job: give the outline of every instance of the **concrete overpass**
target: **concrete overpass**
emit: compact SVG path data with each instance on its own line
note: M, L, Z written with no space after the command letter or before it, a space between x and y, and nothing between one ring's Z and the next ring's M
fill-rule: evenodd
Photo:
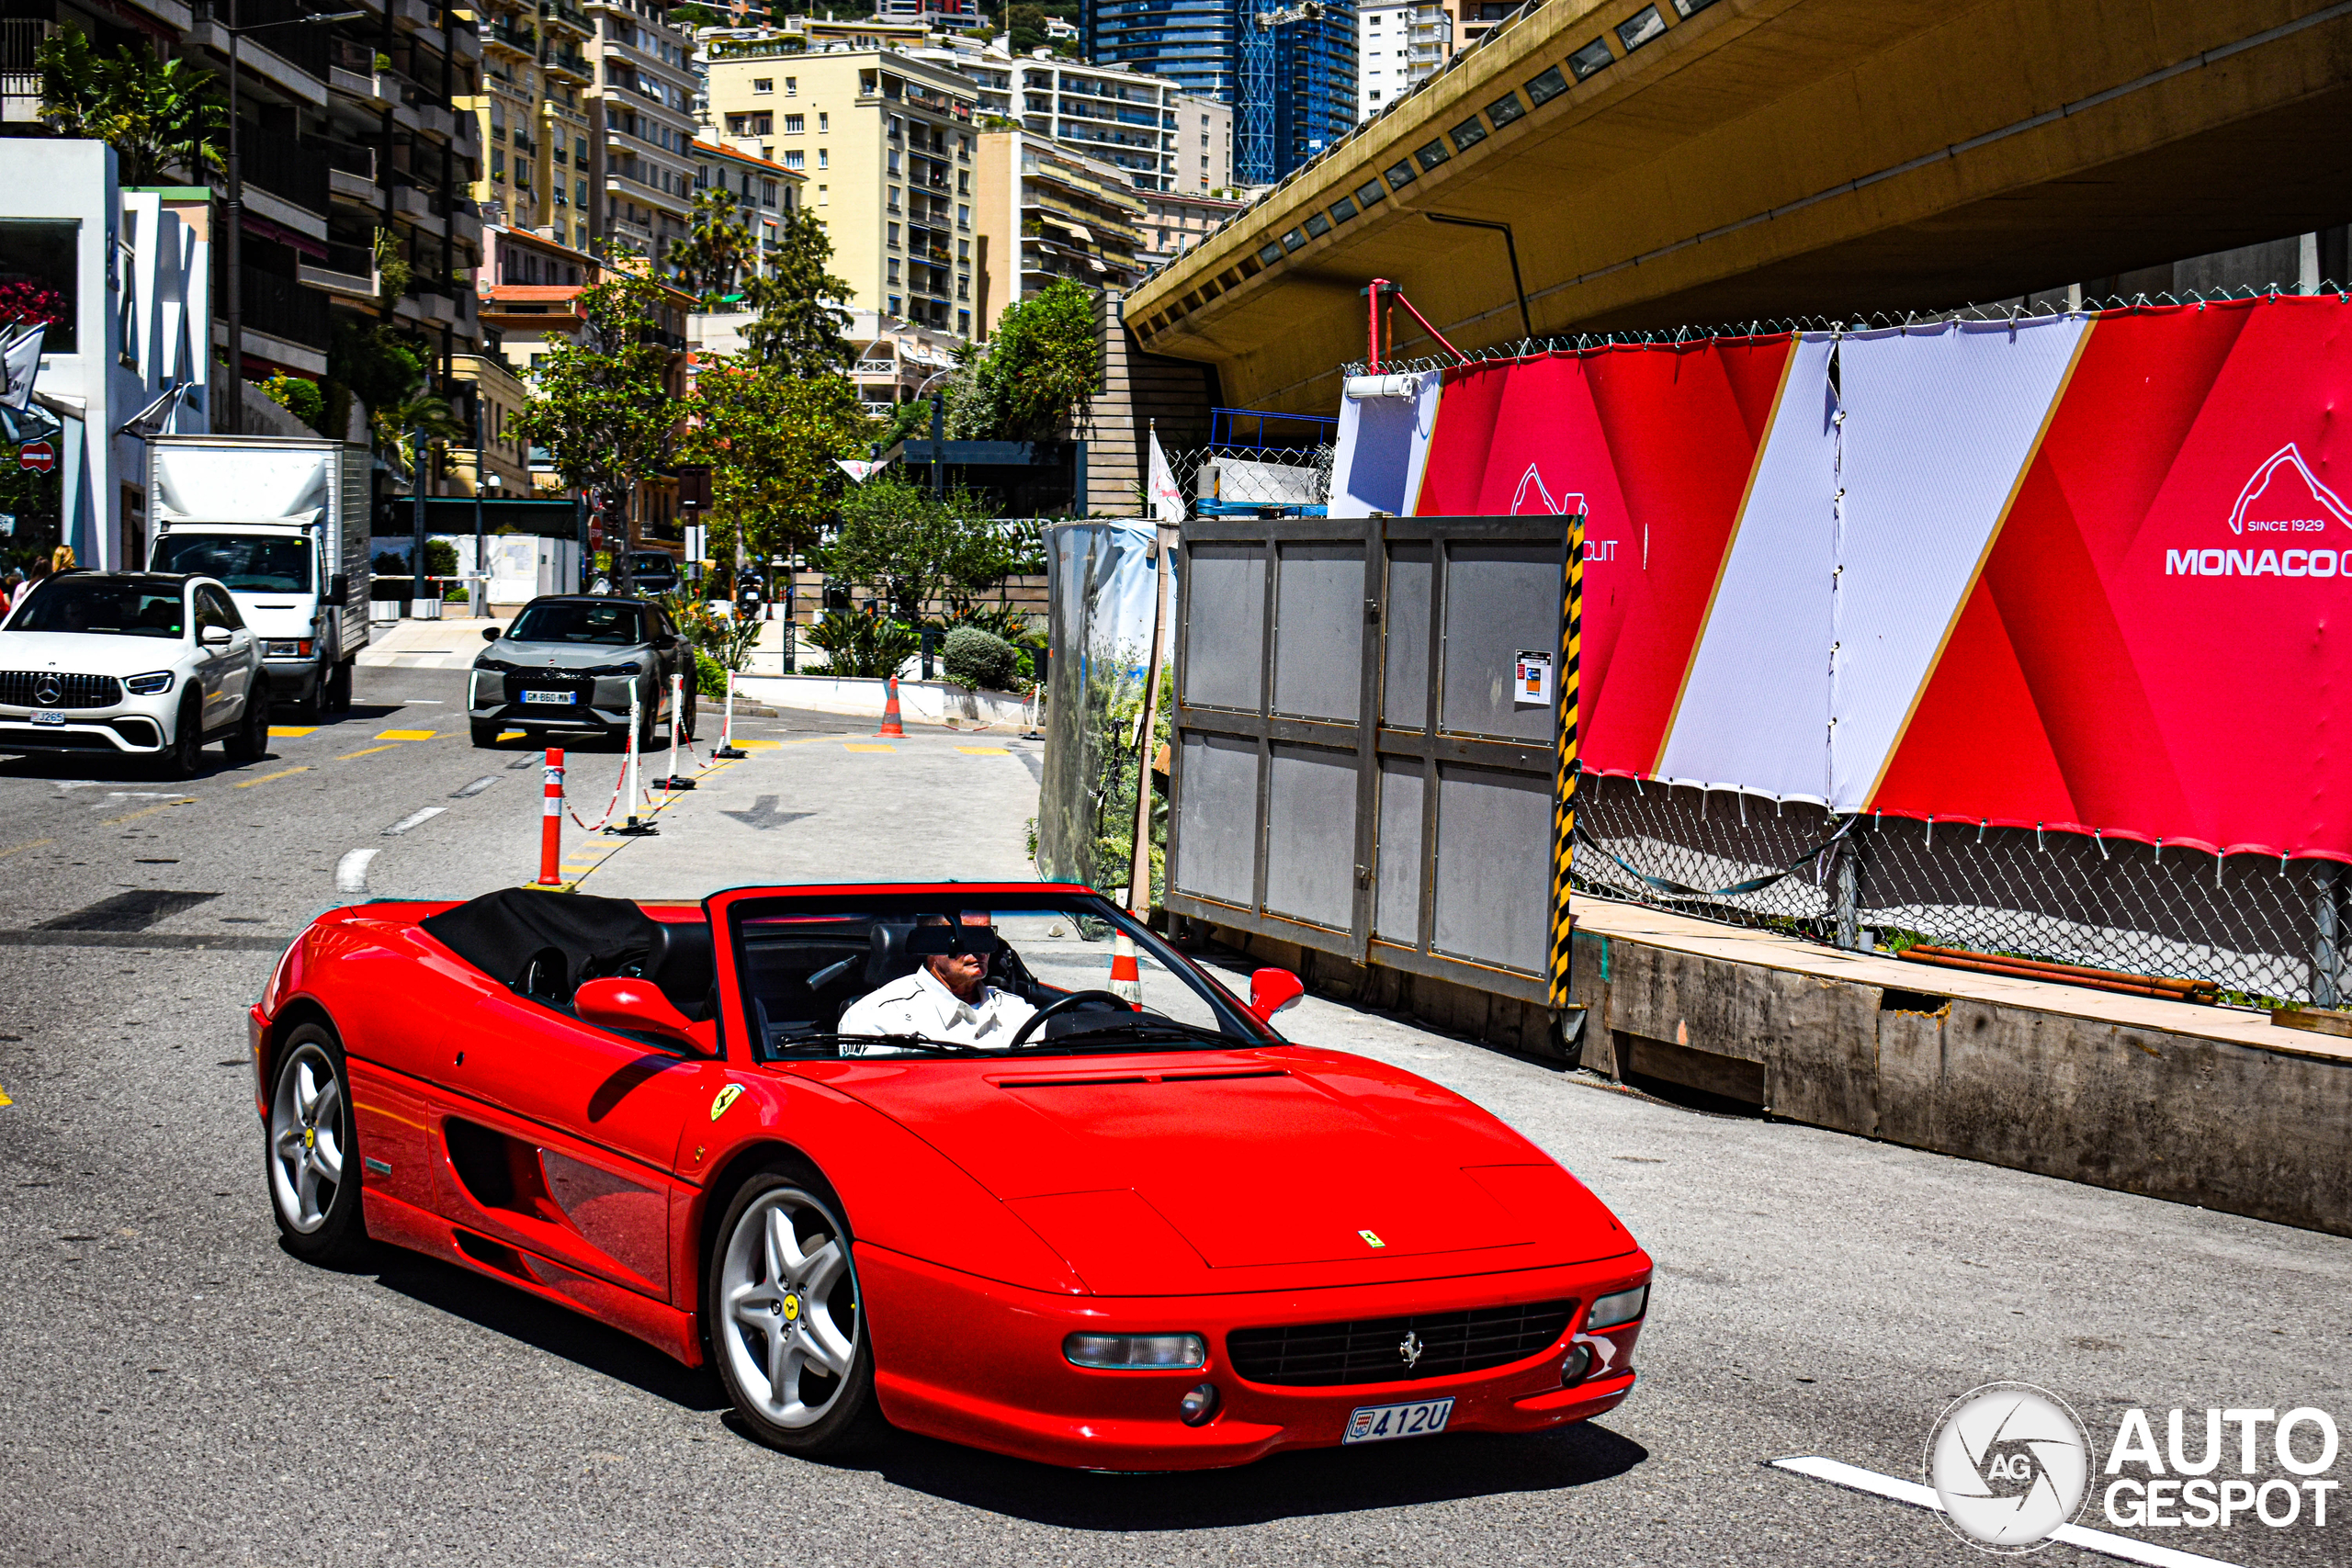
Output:
M1366 280L1395 279L1438 328L1466 352L1520 340L1523 331L1501 233L1430 220L1436 214L1511 224L1536 335L1937 308L2008 297L2346 222L2352 207L2352 4L2291 0L1553 0L1527 11L1132 292L1125 320L1148 353L1214 364L1227 404L1326 413L1338 403L1340 364L1364 355ZM1391 351L1410 357L1440 351L1408 324Z

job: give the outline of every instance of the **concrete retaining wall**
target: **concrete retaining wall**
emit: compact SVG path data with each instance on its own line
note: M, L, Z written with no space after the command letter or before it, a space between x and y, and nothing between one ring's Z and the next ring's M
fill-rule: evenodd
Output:
M735 688L740 698L777 707L874 717L878 724L887 701L886 682L877 679L836 678L823 675L737 675ZM1025 726L1034 716L1030 703L1017 694L977 690L946 682L901 680L899 685L902 716L910 721L943 723L950 720L1016 728Z
M2352 1059L2321 1049L2270 1048L2194 1032L2195 1009L2181 1008L2185 1026L2176 1031L1939 992L1939 972L1923 968L1917 991L1725 959L1581 930L1576 934L1575 993L1588 1011L1579 1065L1615 1077L1636 1072L1747 1101L1781 1118L2022 1170L2341 1235L2352 1235ZM1222 942L1300 974L1317 992L1408 1013L1435 1027L1532 1055L1558 1055L1540 1007L1223 929Z

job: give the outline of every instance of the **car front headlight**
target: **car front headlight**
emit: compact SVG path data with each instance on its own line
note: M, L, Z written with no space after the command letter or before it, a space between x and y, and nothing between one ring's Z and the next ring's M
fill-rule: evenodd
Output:
M1065 1340L1065 1357L1075 1366L1105 1370L1171 1370L1198 1369L1205 1364L1205 1342L1200 1335L1192 1333L1109 1334L1081 1332L1069 1334Z
M505 662L485 654L478 657L472 668L477 671L502 673L506 672L511 667Z
M160 694L170 692L176 679L171 671L160 671L129 677L124 682L125 690L133 694L143 696Z
M1623 1325L1642 1317L1645 1312L1648 1286L1645 1284L1597 1299L1592 1304L1585 1327L1589 1333Z
M640 663L634 661L592 668L584 671L587 676L599 678L616 678L635 677L643 673L643 667Z

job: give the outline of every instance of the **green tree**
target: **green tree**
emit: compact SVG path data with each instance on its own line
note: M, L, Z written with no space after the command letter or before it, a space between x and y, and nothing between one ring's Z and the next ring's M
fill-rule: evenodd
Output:
M127 186L162 184L174 174L197 182L223 166L219 136L226 118L217 83L209 73L185 62L119 46L113 58L101 57L82 31L68 24L40 43L33 61L41 74L40 118L63 138L103 141L117 151L120 181Z
M1032 299L1008 307L985 348L970 349L952 382L951 436L963 439L1050 440L1068 433L1099 385L1100 348L1093 292L1072 280L1059 278Z
M737 196L722 188L701 191L695 197L688 220L688 238L672 246L667 254L681 288L696 296L706 310L715 310L725 297L735 292L742 275L753 263L751 226L741 215Z
M842 335L851 317L834 302L851 297L851 284L827 271L833 249L823 223L804 211L788 212L782 222L775 262L768 276L750 279L744 289L745 302L759 314L743 333L750 353L790 376L817 377L845 369L851 350Z
M369 406L369 423L378 451L392 458L398 467L414 478L419 461L417 444L420 436L428 447L435 443L456 440L468 436L470 432L457 417L447 400L419 386L402 397Z
M686 406L691 423L679 452L681 460L711 464L714 555L731 573L741 554L758 559L808 548L832 513L832 498L844 479L834 459L863 455L870 430L853 386L841 376L793 377L751 355L716 357L697 370L695 400Z
M820 552L827 571L877 588L888 602L893 618L908 626L920 625L929 602L944 601L955 614L1023 564L1022 543L992 520L984 500L960 490L938 498L887 471L851 490L842 498L840 527Z
M668 390L672 352L656 335L663 297L661 286L639 273L622 271L581 292L576 300L584 322L574 342L556 341L532 376L532 399L509 425L518 437L546 449L562 483L584 495L613 540L624 592L629 585L625 546L630 501L638 483L666 466L675 446L680 403Z

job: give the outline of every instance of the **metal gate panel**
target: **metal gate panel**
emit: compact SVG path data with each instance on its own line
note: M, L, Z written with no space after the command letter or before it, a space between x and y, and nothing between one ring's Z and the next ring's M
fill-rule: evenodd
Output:
M1187 524L1182 544L1187 589L1176 637L1180 671L1169 908L1187 916L1530 1001L1546 1001L1556 708L1518 706L1510 682L1519 651L1558 649L1566 519L1544 518L1215 519Z

